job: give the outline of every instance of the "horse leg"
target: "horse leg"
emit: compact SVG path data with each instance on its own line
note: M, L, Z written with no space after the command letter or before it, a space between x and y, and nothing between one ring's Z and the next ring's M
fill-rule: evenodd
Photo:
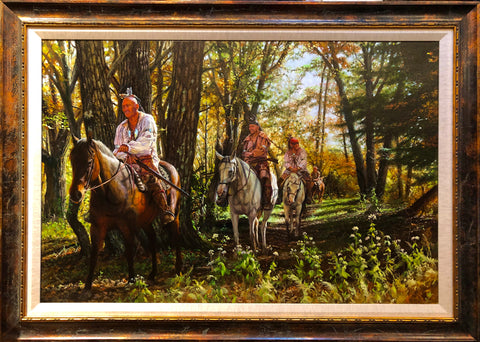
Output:
M134 241L134 236L131 232L127 226L126 226L121 229L121 230L123 234L125 242L125 255L127 260L128 270L128 282L133 284L135 280L134 263L133 258L134 260L134 248L135 250Z
M183 261L181 249L181 239L179 219L178 216L176 219L168 224L167 227L169 231L171 247L175 248L176 252L175 271L177 275L181 273L183 266Z
M284 204L284 208L285 224L288 238L290 238L290 216L291 214L289 206Z
M155 281L155 277L157 273L157 269L156 240L156 235L152 225L151 225L145 229L145 231L149 240L149 245L152 261L152 268L151 272L148 277L149 280L153 282Z
M271 214L271 210L269 210L264 212L262 223L260 227L260 229L262 240L262 251L265 255L267 251L266 233L268 225L268 220Z
M239 222L239 215L231 212L231 218L233 230L235 245L235 246L239 246L240 245L239 238L238 224Z
M298 204L300 205L296 205L295 213L294 228L294 234L295 238L298 238L300 235L300 221L302 213L302 205L304 204Z
M253 251L256 252L256 250L259 244L258 237L259 219L258 221L257 215L252 215L249 217L250 237L251 243Z
M88 275L85 284L85 290L90 292L92 285L93 279L98 257L100 249L105 239L106 234L108 229L101 229L104 227L99 227L98 223L92 223L90 231L91 239L91 248L89 268Z

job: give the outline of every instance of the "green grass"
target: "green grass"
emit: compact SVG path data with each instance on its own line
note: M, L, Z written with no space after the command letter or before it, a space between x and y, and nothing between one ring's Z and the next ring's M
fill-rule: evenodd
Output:
M177 276L173 272L174 256L168 251L159 253L159 271L156 283L151 284L139 276L134 284L126 285L126 262L123 256L112 257L107 255L101 256L94 286L97 292L96 301L143 302L250 303L438 303L438 272L436 254L436 238L428 238L428 220L417 219L410 225L409 220L393 215L386 208L382 212L386 214L378 218L365 216L365 205L358 200L352 199L326 200L319 206L311 205L302 230L308 231L297 243L276 241L283 244L278 250L271 250L267 256L254 254L248 247L232 251L229 246L233 245L231 229L223 226L214 233L201 233L215 248L208 252L184 250L185 272ZM48 256L42 262L42 300L55 301L65 298L64 284L70 284L76 292L81 290L86 274L86 260L79 261L74 249L76 238L65 219L52 222L45 222L42 227L42 249L48 245ZM138 254L135 259L136 274L148 275L150 271L150 257ZM269 225L282 225L284 221L282 206L276 206ZM243 224L241 231L249 231Z

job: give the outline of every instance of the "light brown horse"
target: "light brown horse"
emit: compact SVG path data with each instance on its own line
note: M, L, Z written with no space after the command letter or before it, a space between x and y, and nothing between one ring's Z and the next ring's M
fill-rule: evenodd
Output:
M304 207L304 203L306 196L306 187L301 177L297 173L291 172L283 184L283 199L285 222L288 236L291 237L292 233L295 238L300 237L300 229L302 214Z
M131 170L128 166L118 160L110 150L101 142L89 138L87 139L75 139L74 146L70 154L70 160L73 172L72 181L69 192L71 202L78 203L82 201L86 191L91 191L89 214L91 225L90 231L91 243L91 248L89 269L85 287L85 291L90 291L92 284L99 252L103 246L107 232L112 229L120 229L125 241L125 252L127 260L129 281L133 281L135 276L133 263L135 234L141 229L145 231L150 243L150 251L152 259L152 270L149 276L149 280L154 280L157 272L156 243L156 235L152 224L161 211L149 192L140 192L132 179ZM176 260L175 269L178 274L182 267L182 257L180 247L179 212L180 192L171 186L166 193L171 208L176 218L165 226L170 232L172 247L176 247ZM166 169L172 183L180 188L179 176L175 168L169 163L162 161L161 165Z
M319 203L321 203L323 199L323 197L325 190L325 184L323 181L323 177L321 177L314 180L314 184L312 189L313 199L315 199L319 201Z

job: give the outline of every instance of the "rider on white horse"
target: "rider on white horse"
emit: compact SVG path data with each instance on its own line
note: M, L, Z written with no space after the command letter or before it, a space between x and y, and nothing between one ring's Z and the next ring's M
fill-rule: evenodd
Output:
M312 200L312 192L313 184L312 179L307 169L307 154L305 150L301 147L297 138L291 137L288 141L288 149L284 156L284 166L285 170L280 178L279 177L278 184L279 189L281 192L284 181L291 173L297 173L301 178L304 182L306 187L306 202L311 204ZM283 196L279 196L280 199Z
M254 120L249 122L249 128L250 134L244 139L243 143L244 149L243 147L242 159L249 164L252 169L254 169L261 182L262 188L262 198L261 202L263 208L268 210L274 208L271 200L273 189L272 191L271 176L268 161L268 151L271 141L266 134L261 128L258 122Z

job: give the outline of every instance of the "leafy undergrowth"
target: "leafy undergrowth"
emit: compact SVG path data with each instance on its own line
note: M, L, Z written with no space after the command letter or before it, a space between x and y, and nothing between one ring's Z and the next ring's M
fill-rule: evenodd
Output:
M360 202L350 200L340 201L336 200L310 206L304 216L302 226L303 235L297 240L289 240L278 205L266 236L270 248L266 254L255 253L247 247L249 239L246 227L241 228L241 247L235 246L228 225L217 228L217 232L208 237L214 248L209 251L184 251L184 272L178 276L173 273L174 257L169 251L159 252L159 271L154 284L144 278L150 271L150 258L139 251L135 259L135 268L138 275L134 283L128 283L125 259L121 256L112 257L102 252L97 269L97 276L93 284L91 302L185 302L208 303L438 303L438 269L436 240L436 219L424 217L415 219L398 217L393 213L384 212L381 216L364 216ZM80 257L74 236L63 236L56 239L51 235L42 239L42 269L41 302L55 302L84 301L82 296L83 282L86 277L87 260Z

